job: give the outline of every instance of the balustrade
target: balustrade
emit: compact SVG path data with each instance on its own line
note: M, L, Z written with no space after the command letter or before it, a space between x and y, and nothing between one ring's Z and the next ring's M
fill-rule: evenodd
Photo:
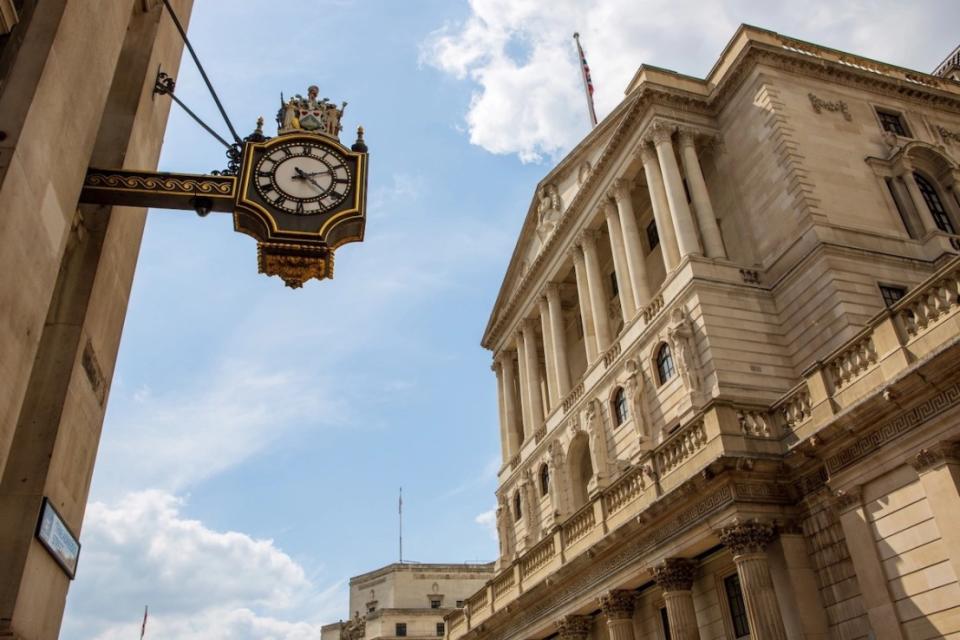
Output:
M826 365L831 375L833 386L838 390L857 379L877 362L877 355L873 341L872 336L868 335L854 342L854 343L829 360Z
M564 546L568 546L585 537L596 524L594 505L590 502L563 525L562 533Z
M681 429L662 444L655 452L655 459L658 471L661 476L671 471L704 447L707 441L707 434L705 425L702 420L697 420Z
M549 562L555 556L555 546L554 537L549 537L531 550L521 561L520 567L521 571L521 577L526 577L532 574Z

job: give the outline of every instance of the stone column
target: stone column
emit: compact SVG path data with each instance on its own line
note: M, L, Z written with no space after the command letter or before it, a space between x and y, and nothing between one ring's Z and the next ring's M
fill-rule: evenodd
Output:
M592 621L591 616L585 615L569 615L563 617L557 622L558 632L557 636L558 640L585 640L589 634L592 626Z
M528 397L530 406L529 415L531 422L529 426L527 436L533 435L543 425L544 419L539 361L535 327L534 321L530 319L524 319L522 330L524 338L528 391Z
M610 345L611 335L607 310L607 306L604 296L603 276L600 267L596 244L597 231L585 230L580 235L580 242L583 250L586 268L586 274L593 320L595 325L597 354L602 354Z
M522 332L517 333L514 339L518 356L519 384L519 394L521 409L521 414L522 437L521 446L532 433L531 427L532 423L530 416L531 404L529 396L529 381L528 360L526 356L526 347Z
M513 357L508 353L502 351L499 362L502 373L502 382L501 397L503 398L504 420L505 425L508 459L518 454L522 441L522 424L518 425L518 417L516 395L517 386L515 365Z
M950 560L956 575L960 576L960 527L957 527L956 518L960 511L960 444L944 442L920 451L911 462L917 471L946 548L950 554Z
M833 506L838 515L847 548L849 552L860 590L862 601L872 629L877 640L903 640L905 636L900 625L894 601L890 592L877 547L874 541L874 534L862 502L861 488L857 487L837 492Z
M505 390L503 380L503 372L499 354L490 369L495 372L497 385L498 405L498 413L500 429L500 435L502 455L502 462L505 463L510 459L511 454L509 450L505 405Z
M606 593L598 599L607 623L609 634L609 640L634 640L633 617L635 598L634 592L627 590L617 590Z
M620 305L623 318L625 325L636 315L636 305L629 273L621 224L617 207L608 199L602 206L608 230L616 280L618 285Z
M641 238L630 194L629 182L621 177L614 181L612 193L618 208L624 241L629 278L636 306L638 310L643 308L649 303L651 296L647 275L646 262L642 246Z
M556 361L555 342L553 338L553 329L550 321L549 306L545 292L538 300L538 305L542 334L548 396L546 404L549 409L553 408L561 401L557 386Z
M670 214L670 211L657 156L648 140L644 140L640 147L640 154L643 165L655 221L660 241L662 254L666 272L668 273L674 269L679 262L679 251Z
M668 558L662 563L652 569L656 581L663 591L671 637L677 640L699 640L700 636L692 595L692 585L696 567L692 561L682 558Z
M561 402L566 397L570 390L570 377L567 357L565 327L560 297L559 285L555 283L547 283L546 293L553 345L554 358L557 389L557 403Z
M653 138L663 178L666 195L676 234L677 244L681 259L689 255L701 253L690 209L688 205L681 175L674 151L672 140L673 126L658 122L653 125Z
M752 640L788 640L769 569L766 547L775 537L773 525L754 521L736 523L719 531L720 541L731 549L741 585Z
M893 176L890 180L890 184L895 205L901 214L901 218L907 229L908 235L912 238L922 238L925 233L925 229L920 211L916 210L913 198L906 187L903 176ZM916 228L919 223L921 228Z
M684 170L696 213L697 220L706 256L713 258L722 258L726 257L721 235L698 158L695 145L695 133L691 130L684 128L679 131L678 139Z
M911 200L926 233L937 231L939 230L925 201L914 176L913 169L911 165L903 163L902 172L900 176L903 180Z
M582 324L583 336L587 362L591 363L597 358L596 337L590 299L589 286L586 275L586 269L584 256L579 246L574 246L569 252L574 265L580 315Z

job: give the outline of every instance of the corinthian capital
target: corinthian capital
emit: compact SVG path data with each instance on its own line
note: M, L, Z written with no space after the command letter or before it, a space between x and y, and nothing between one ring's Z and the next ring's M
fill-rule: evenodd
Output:
M775 536L775 532L772 524L752 520L744 522L735 521L733 525L723 528L719 532L719 536L722 543L730 548L735 557L751 553L762 553Z
M599 234L598 231L591 229L584 229L577 235L577 244L581 246L586 251L595 249L597 239Z
M658 145L665 143L669 143L676 128L675 126L661 120L656 120L651 127L651 134L654 144Z
M692 589L693 578L695 573L695 566L692 561L682 558L669 558L652 569L656 583L666 592L679 591L688 591Z
M618 203L622 200L630 198L630 195L632 186L630 181L622 177L614 180L611 190L612 196Z
M697 130L687 127L678 127L678 141L681 147L690 147L695 146L695 142L698 134Z
M608 620L616 620L631 619L633 614L635 603L635 593L628 590L614 590L602 595L598 600L604 614Z
M560 619L557 624L558 628L558 635L560 640L585 640L590 631L592 624L591 617L583 615L569 615Z
M918 473L923 473L928 470L935 468L945 463L952 463L957 464L960 460L960 446L956 443L942 442L927 448L921 449L915 456L911 462L912 465Z
M568 253L569 257L575 264L582 265L584 261L584 256L579 241L575 241L574 245L569 248Z
M635 153L637 157L639 157L644 165L649 165L658 161L651 136L647 136L642 139Z

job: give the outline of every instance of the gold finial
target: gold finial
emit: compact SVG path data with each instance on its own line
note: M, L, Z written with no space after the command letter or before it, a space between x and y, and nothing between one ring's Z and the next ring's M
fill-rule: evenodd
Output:
M357 126L357 139L351 147L351 150L358 152L365 153L368 151L367 145L365 144L364 137L364 128L361 126Z
M256 130L258 133L262 133L262 129L264 122L264 118L263 116L259 116L256 122Z

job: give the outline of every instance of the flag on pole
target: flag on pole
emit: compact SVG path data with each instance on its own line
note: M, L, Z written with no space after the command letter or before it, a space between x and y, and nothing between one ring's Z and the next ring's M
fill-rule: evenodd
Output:
M148 607L145 605L144 615L141 628L140 640L144 639L148 615Z
M578 56L581 68L583 82L587 100L588 110L592 126L596 126L598 121L595 110L593 95L594 89L589 67L579 39L579 33L574 33L573 37L576 43Z

